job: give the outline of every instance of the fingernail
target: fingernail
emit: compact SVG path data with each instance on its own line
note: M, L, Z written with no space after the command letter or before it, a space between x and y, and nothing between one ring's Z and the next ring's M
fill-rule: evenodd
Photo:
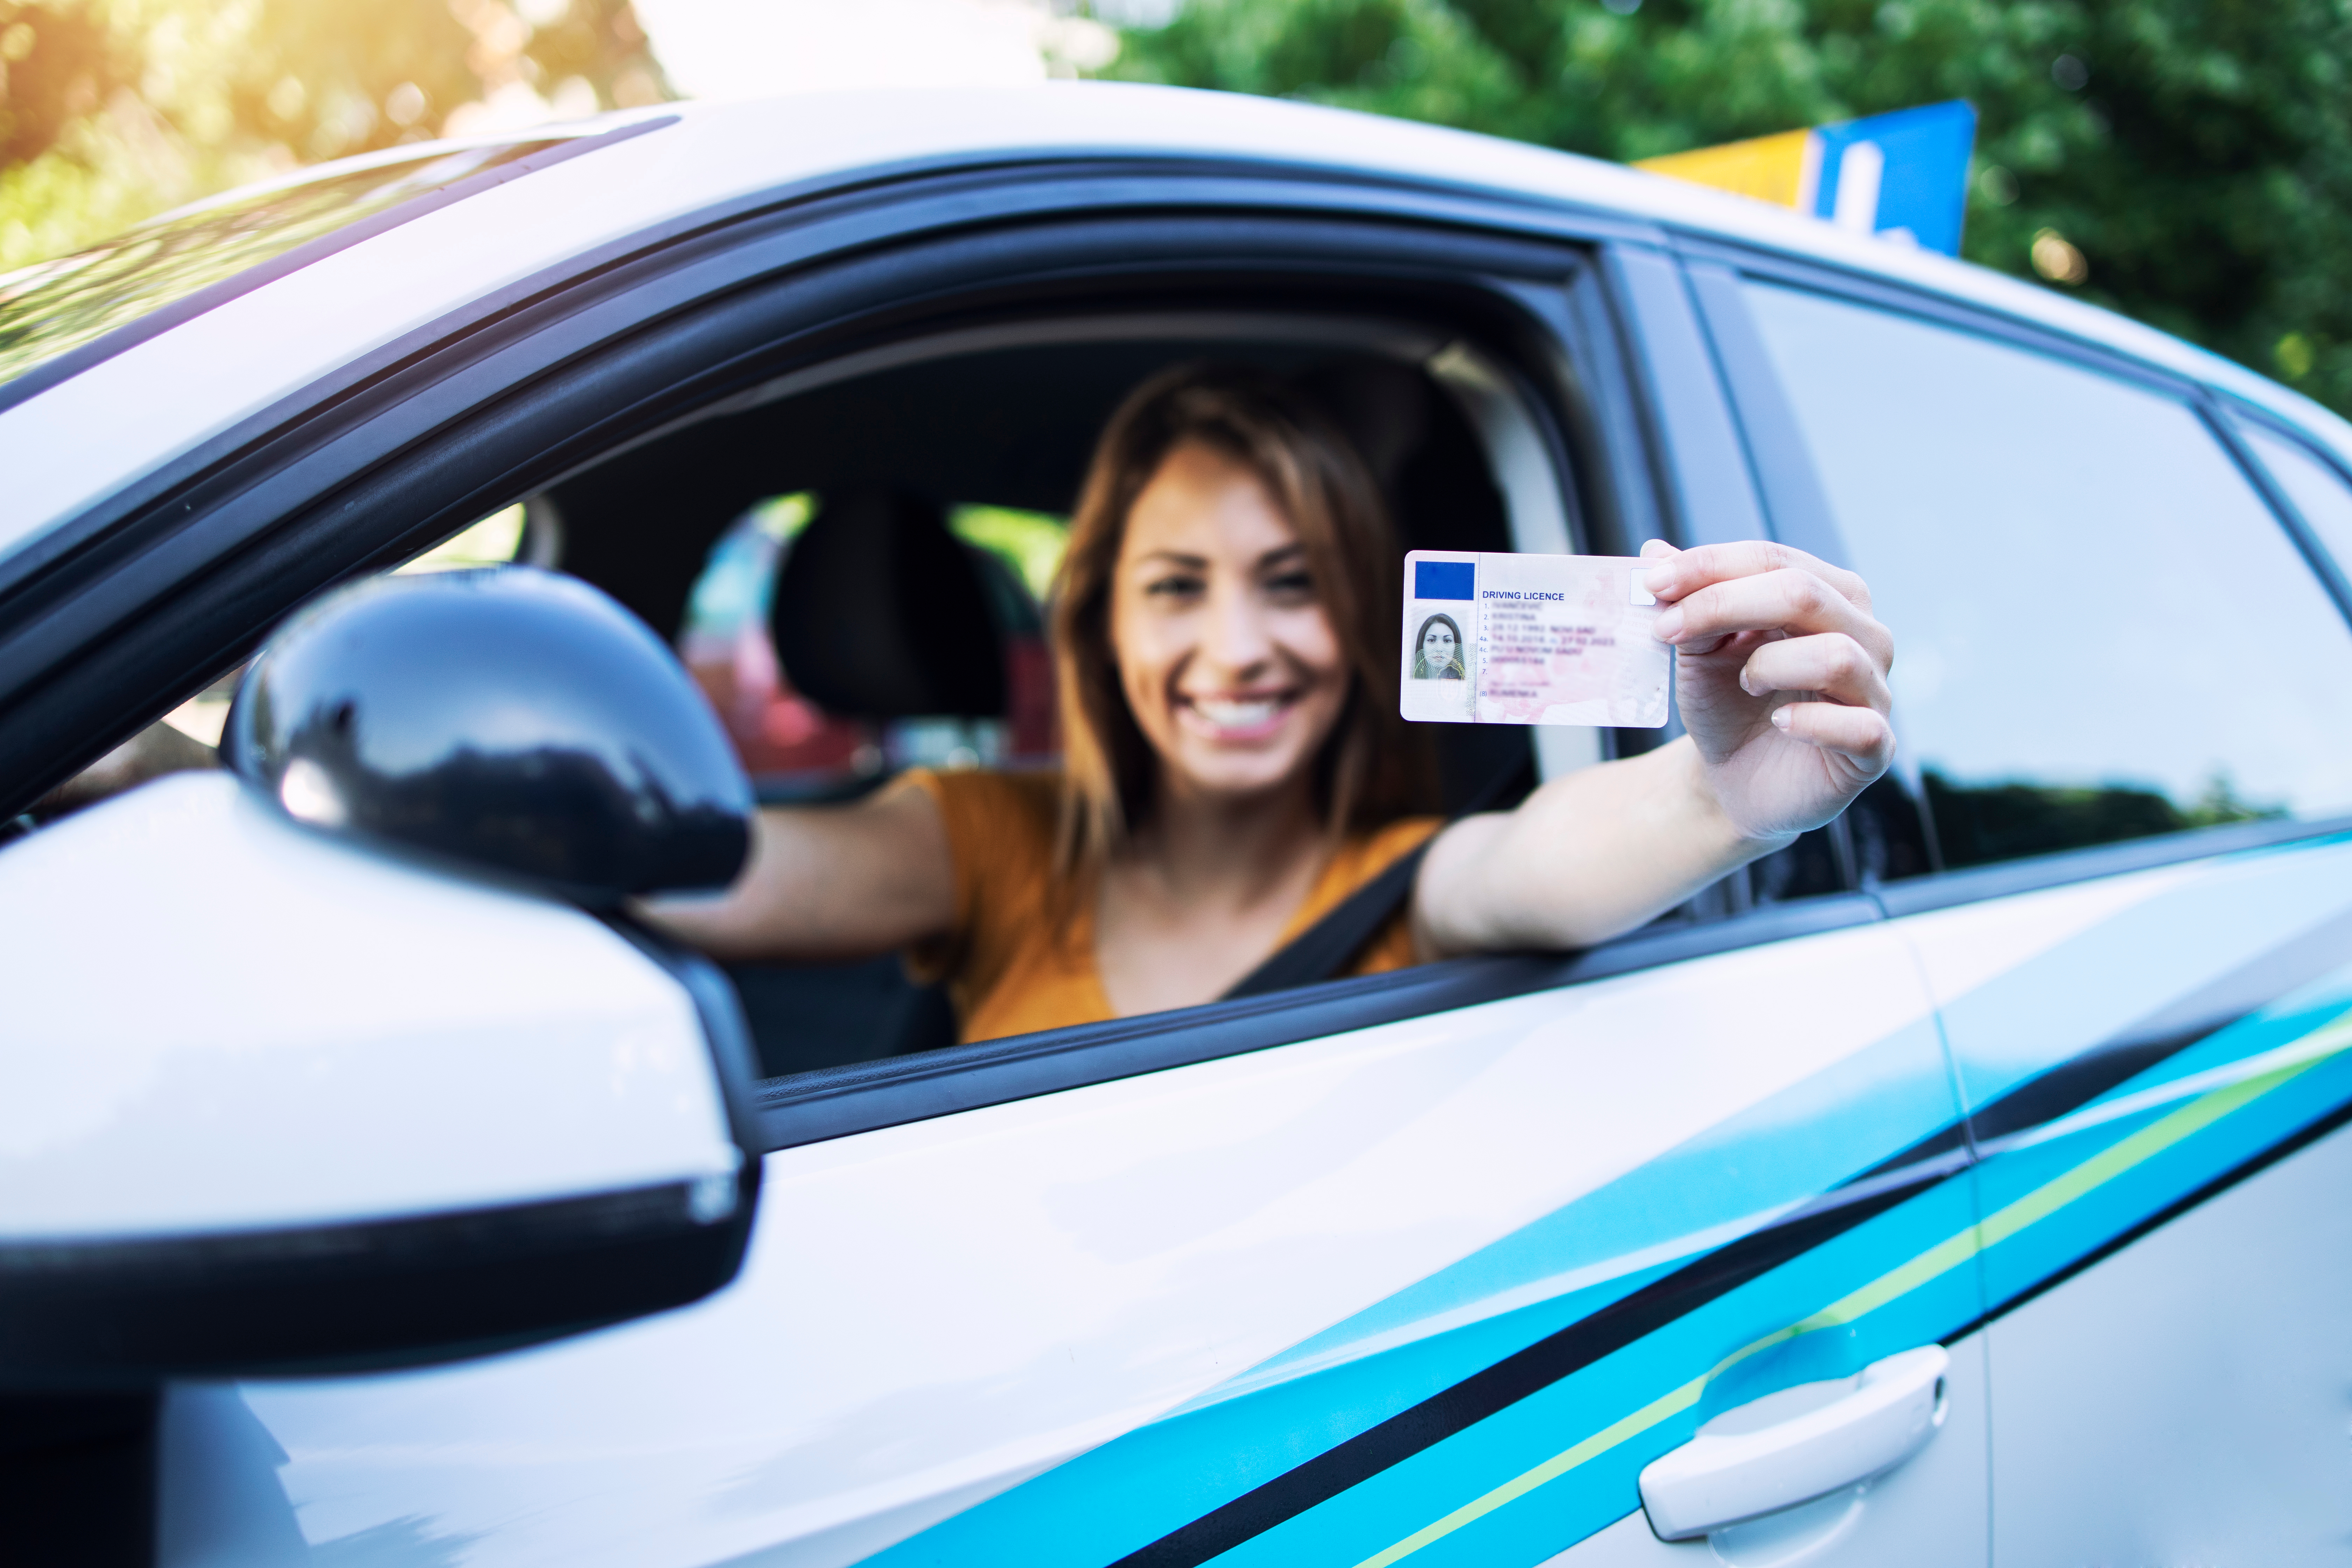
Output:
M1672 642L1676 639L1683 631L1684 616L1680 606L1670 606L1662 612L1654 623L1654 635L1660 640Z
M1791 710L1784 706L1772 710L1769 716L1771 722L1779 729L1785 731L1789 730L1792 721Z

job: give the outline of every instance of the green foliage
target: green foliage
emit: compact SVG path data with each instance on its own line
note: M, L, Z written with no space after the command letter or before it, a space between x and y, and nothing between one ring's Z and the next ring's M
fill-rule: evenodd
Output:
M175 205L308 163L394 145L554 109L571 116L670 96L625 0L0 0L0 272L78 249Z
M2038 236L2063 237L2088 265L2072 291L2200 342L2352 413L2352 4L2326 0L1633 0L1623 14L1595 0L1194 0L1164 28L1129 33L1109 75L1285 96L1430 121L1624 161L1956 97L1974 102L1981 120L1964 252L1970 259L2031 278ZM2044 243L2047 274L2069 277L2066 248Z

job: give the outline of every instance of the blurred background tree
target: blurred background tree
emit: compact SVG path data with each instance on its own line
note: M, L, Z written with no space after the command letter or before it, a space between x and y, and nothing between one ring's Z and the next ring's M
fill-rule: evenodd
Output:
M1968 98L1981 116L1963 253L1970 259L2044 281L2205 344L2352 415L2352 6L2341 0L1192 0L1160 27L1127 29L1113 77L1295 97L1499 134L1622 161L1952 98Z
M0 271L79 248L174 205L226 187L313 162L429 138L663 100L672 96L627 0L0 0Z

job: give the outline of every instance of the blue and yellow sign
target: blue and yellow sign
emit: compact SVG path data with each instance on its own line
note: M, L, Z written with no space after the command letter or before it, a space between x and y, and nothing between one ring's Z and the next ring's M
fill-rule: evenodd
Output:
M1960 237L1977 114L1966 100L1954 100L1640 161L1636 167L1747 195L1829 220L1839 226L1957 255Z

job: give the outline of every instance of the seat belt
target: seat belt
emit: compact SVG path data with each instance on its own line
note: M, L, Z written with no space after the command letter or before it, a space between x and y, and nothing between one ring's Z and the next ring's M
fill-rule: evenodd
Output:
M1347 897L1232 986L1219 1000L1233 1000L1308 985L1333 977L1409 900L1418 870L1435 833Z
M1408 902L1419 868L1436 835L1430 837L1387 867L1234 984L1219 1000L1234 1000L1312 984L1335 977L1382 925ZM1528 775L1526 764L1493 777L1474 800L1447 823L1495 807Z

